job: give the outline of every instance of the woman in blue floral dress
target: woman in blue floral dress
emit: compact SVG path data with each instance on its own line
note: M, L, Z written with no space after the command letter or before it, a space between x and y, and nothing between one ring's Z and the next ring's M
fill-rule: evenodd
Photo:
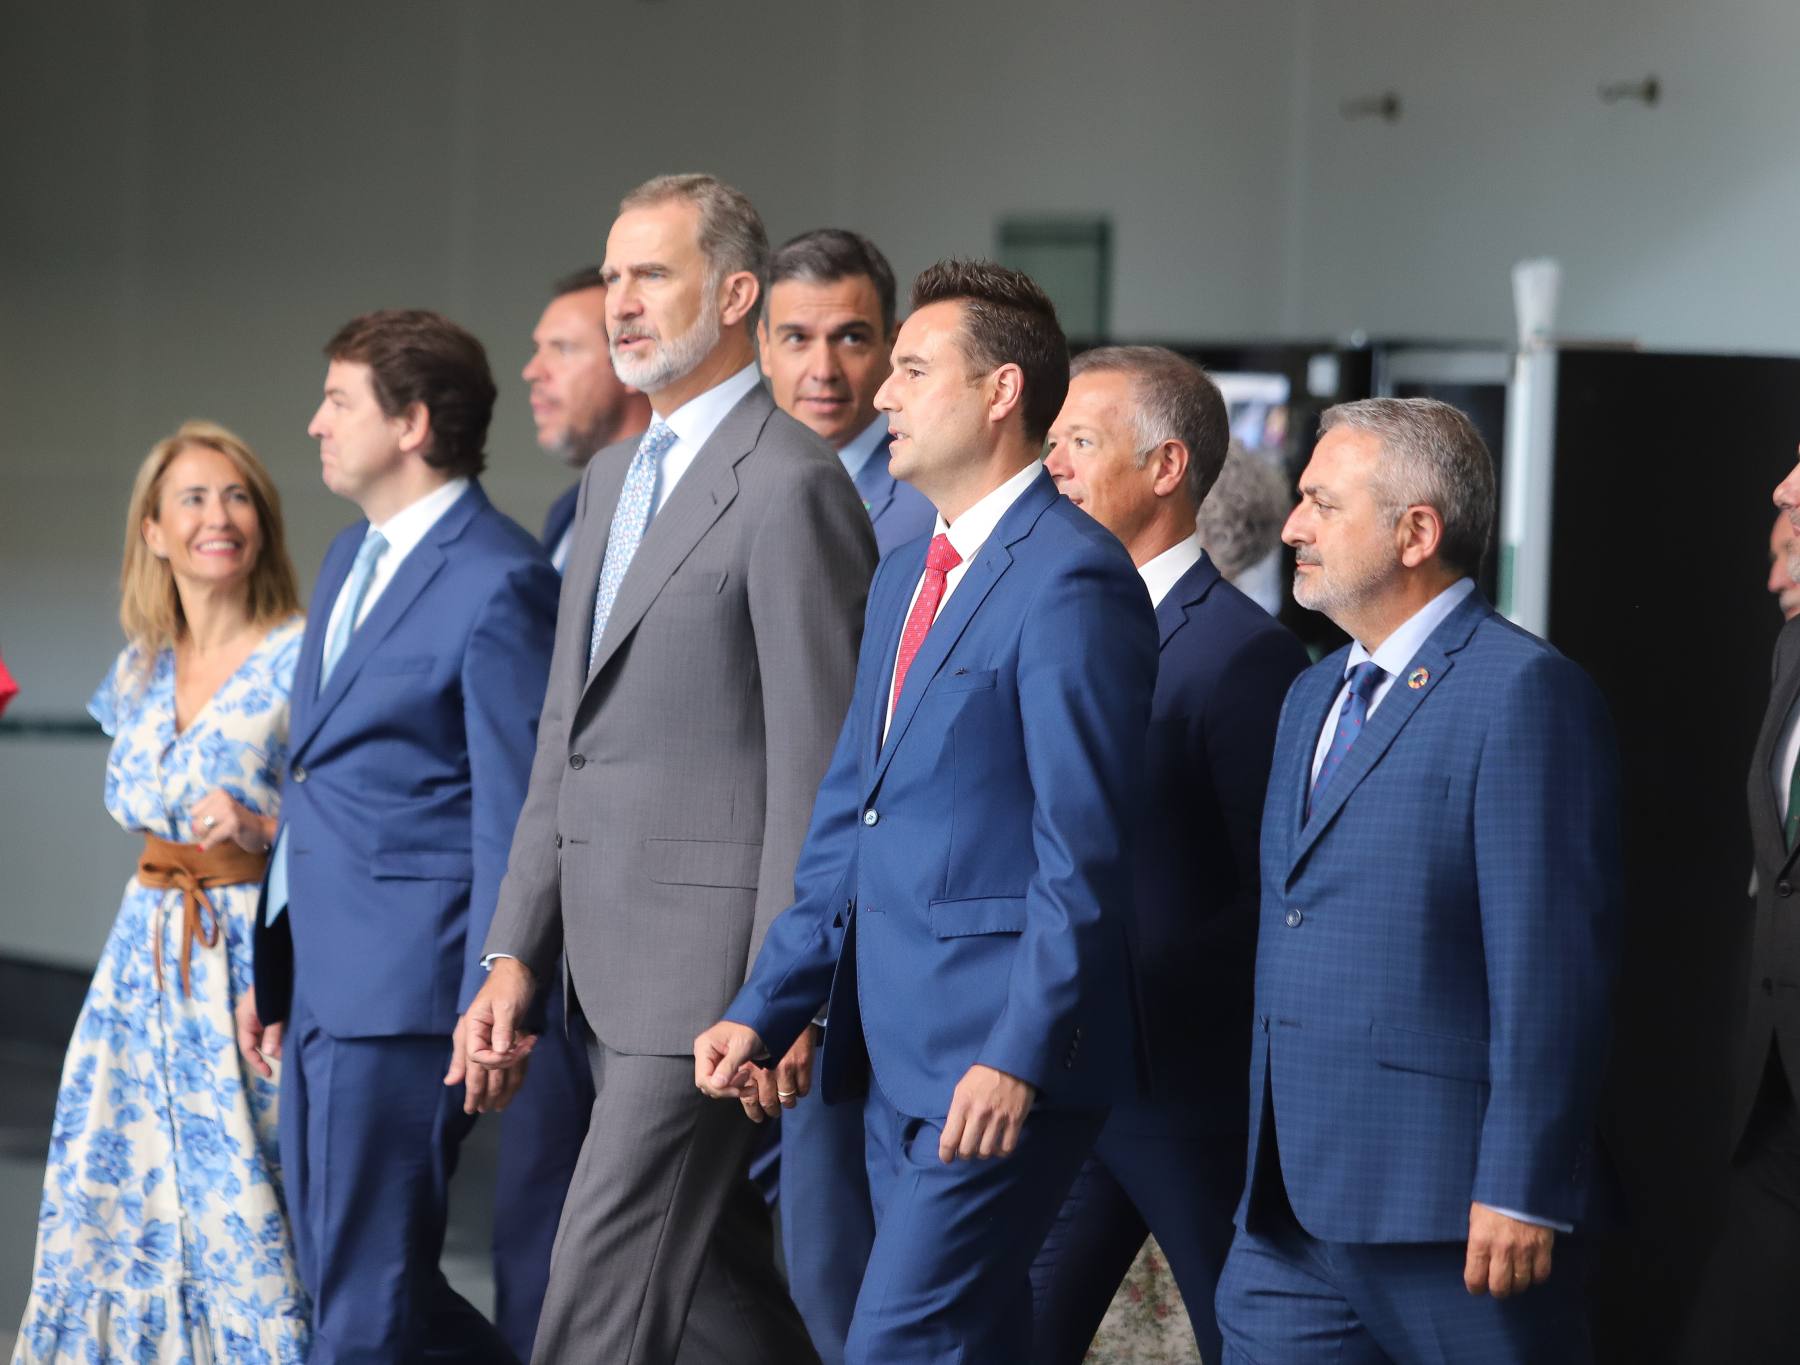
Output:
M41 1209L33 1284L13 1361L203 1365L213 1362L302 1362L307 1354L309 1307L295 1268L276 1157L276 1084L248 1072L235 1045L234 1004L250 985L252 924L286 759L289 693L302 631L294 575L283 541L278 498L265 470L239 439L210 423L189 423L153 449L139 472L128 515L121 615L129 643L88 707L112 739L104 804L121 826L145 837L145 856L125 895L75 1031L62 1078Z

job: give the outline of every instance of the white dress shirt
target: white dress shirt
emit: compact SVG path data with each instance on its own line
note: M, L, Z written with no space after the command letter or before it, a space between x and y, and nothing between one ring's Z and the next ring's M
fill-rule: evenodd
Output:
M1387 637L1372 655L1360 641L1354 642L1345 666L1345 679L1328 712L1316 746L1312 767L1312 777L1315 781L1335 734L1343 703L1348 690L1348 674L1360 663L1371 660L1384 671L1371 695L1367 716L1372 717L1394 683L1429 637L1475 588L1474 580L1464 577L1441 592Z
M941 615L955 590L966 574L973 560L1004 515L1033 482L1043 468L1041 461L1033 460L1005 482L985 495L963 513L952 526L939 513L933 533L946 535L960 558L959 563L947 573L944 592L938 604L937 615ZM883 732L884 738L894 710L893 676L899 666L897 652L890 670L886 719ZM910 617L924 583L923 571L909 601L906 618Z
M1332 703L1315 750L1311 774L1315 780L1333 739L1348 686L1348 672L1362 662L1373 660L1384 672L1371 694L1368 713L1371 717L1398 678L1406 671L1421 647L1452 612L1475 590L1475 582L1465 577L1445 589L1387 637L1372 655L1360 642L1353 643L1346 665L1346 680ZM1518 1221L1569 1233L1574 1226L1509 1209L1497 1208L1493 1211Z
M888 432L888 420L885 413L878 413L876 419L837 451L838 455L852 481L858 477Z
M574 530L574 522L572 518L570 526L563 531L551 556L551 562L557 573L561 575L565 572L569 552L571 547Z
M653 514L662 509L676 485L729 412L761 381L758 366L752 362L726 380L691 399L660 420L674 430L677 439L662 459Z
M370 529L379 532L387 542L375 565L354 625L358 628L364 622L406 558L470 486L468 478L455 478L415 501L379 525L371 523ZM323 639L331 640L347 603L347 594L351 580L348 575L334 601Z
M1203 553L1197 531L1139 567L1139 572L1149 593L1153 607L1158 607L1175 585L1199 560Z

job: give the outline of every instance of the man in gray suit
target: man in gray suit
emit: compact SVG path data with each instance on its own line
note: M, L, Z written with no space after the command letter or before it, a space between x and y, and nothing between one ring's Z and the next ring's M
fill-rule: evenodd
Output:
M817 1359L775 1269L768 1213L745 1176L754 1127L736 1107L711 1106L693 1087L691 1042L739 988L770 921L788 902L811 804L849 700L875 543L861 500L832 449L776 407L760 383L751 342L768 242L761 221L745 196L707 176L653 179L626 196L608 238L603 275L612 360L621 379L649 396L655 419L642 439L602 450L583 476L537 753L487 948L490 976L466 1017L470 1060L489 1069L520 1065L529 1051L528 1012L564 952L571 1017L582 1017L598 1097L556 1239L533 1361L660 1365L673 1360L789 1364Z

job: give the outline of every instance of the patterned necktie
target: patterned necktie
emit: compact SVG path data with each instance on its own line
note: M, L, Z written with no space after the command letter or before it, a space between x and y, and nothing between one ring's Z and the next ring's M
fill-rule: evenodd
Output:
M1784 828L1786 848L1791 851L1795 846L1797 837L1800 837L1800 763L1797 763L1790 779L1786 819Z
M321 693L356 629L357 621L371 584L375 568L388 544L381 532L370 529L359 549L343 593L344 607L327 639L322 659L319 686ZM289 903L287 831L283 825L271 854L267 883L265 922L272 926Z
M322 693L336 665L347 648L357 626L357 620L369 590L376 566L388 544L381 532L370 529L359 549L344 591L345 606L332 628L325 645L321 666L319 686Z
M1347 755L1366 722L1372 693L1385 674L1384 670L1372 661L1364 661L1349 671L1349 689L1341 706L1336 731L1308 795L1305 814L1310 818L1314 797L1323 792Z
M627 470L611 523L596 595L588 665L591 671L606 625L625 574L645 534L653 510L662 459L678 439L674 430L659 419L645 432Z
M923 582L909 615L899 644L889 711L890 717L897 707L906 675L934 619L945 593L948 572L961 564L961 557L944 533L934 536L929 545Z

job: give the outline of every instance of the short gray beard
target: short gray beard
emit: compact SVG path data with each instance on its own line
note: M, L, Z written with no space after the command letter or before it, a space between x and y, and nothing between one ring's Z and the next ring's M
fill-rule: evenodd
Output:
M641 359L621 352L614 346L609 347L615 373L623 383L646 394L657 393L691 374L716 347L722 335L722 322L711 304L716 291L708 290L709 306L703 308L692 327L684 334L675 338L659 338L655 354Z
M1344 629L1346 617L1353 617L1357 609L1376 596L1390 566L1379 562L1373 562L1367 565L1355 564L1340 569L1340 576L1337 582L1321 582L1303 577L1296 571L1293 587L1294 600L1302 607L1321 613ZM1342 576L1347 571L1350 577Z

